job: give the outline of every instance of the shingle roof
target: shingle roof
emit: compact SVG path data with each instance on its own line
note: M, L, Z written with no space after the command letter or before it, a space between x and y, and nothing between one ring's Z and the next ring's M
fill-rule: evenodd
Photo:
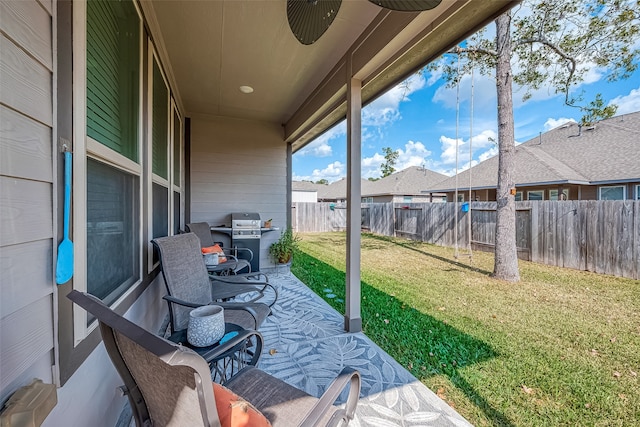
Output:
M515 181L517 186L528 186L544 184L565 183L595 184L609 182L620 182L640 180L640 111L600 121L594 127L584 128L575 123L565 124L517 146L515 152ZM471 174L471 188L495 188L497 184L498 155L458 174L458 189L469 189L469 174ZM434 192L453 191L455 187L455 176L430 187L424 187L423 190Z
M318 200L329 200L346 199L347 193L347 182L346 178L343 178L330 184L321 189L318 190ZM365 187L369 181L363 179L361 182L361 188L365 188Z
M319 184L308 181L292 181L292 190L295 191L320 191L321 188L326 187L327 187L327 184Z
M420 195L423 189L436 184L448 178L447 176L421 167L413 166L400 171L376 181L368 181L362 190L362 196L393 195Z

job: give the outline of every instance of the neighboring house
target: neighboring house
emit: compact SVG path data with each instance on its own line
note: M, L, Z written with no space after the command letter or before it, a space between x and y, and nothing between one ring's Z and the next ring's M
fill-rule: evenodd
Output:
M362 202L367 203L385 203L392 202L396 203L441 202L445 201L445 194L425 194L421 192L424 188L428 188L450 177L422 167L413 166L375 181L368 181L363 185L362 192Z
M318 192L328 185L326 184L319 184L308 181L292 181L292 202L312 202L314 203L318 201Z
M376 181L361 179L361 203L385 203L390 202L399 203L422 202L439 202L443 201L444 194L425 195L421 190L429 186L448 178L447 176L424 168L413 166ZM344 203L347 199L347 182L346 177L318 189L318 202L327 202Z
M347 200L347 178L342 178L339 180L335 181L332 183L319 189L318 194L318 202L332 202L340 204L344 204ZM361 190L364 191L365 186L370 182L361 178Z
M337 18L322 37L311 45L301 45L288 29L285 1L106 1L0 0L0 294L0 404L35 378L57 386L57 404L46 417L45 426L114 426L126 400L118 388L122 383L107 356L95 321L65 297L73 289L90 292L147 330L159 331L167 313L164 285L150 239L178 233L189 222L206 221L213 225L228 223L231 212L256 212L279 228L291 223L291 155L347 116L351 147L361 147L359 121L362 107L512 6L508 0L477 0L441 3L433 10L421 13L390 12L368 1L343 1ZM74 274L72 280L56 285L57 247L63 236L64 148L73 150L73 164L70 237L74 245ZM352 302L344 318L347 330L359 331L359 294L346 283ZM268 232L257 256L268 265L268 245L279 236Z
M515 150L515 164L516 200L607 200L640 199L640 111L600 121L595 126L583 127L574 122L563 125L517 146ZM496 201L498 155L471 168L458 174L458 198L465 201L469 200L469 186L471 186L471 200ZM447 201L453 201L455 192L455 176L436 185L423 189L423 193L440 192L447 193Z

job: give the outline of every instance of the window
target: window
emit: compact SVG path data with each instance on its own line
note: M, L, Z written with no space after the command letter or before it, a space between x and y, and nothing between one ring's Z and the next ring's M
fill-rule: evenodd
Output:
M640 185L636 185L635 190L636 188L636 200L640 200Z
M170 204L169 196L171 187L169 173L174 171L169 166L169 131L170 119L169 112L170 108L169 91L159 64L154 52L150 48L150 62L152 66L150 72L151 83L149 92L151 97L149 104L152 110L150 115L151 119L151 170L152 182L149 194L152 198L148 205L153 206L149 216L152 225L149 241L154 238L167 236L169 234ZM159 257L154 247L149 242L149 253L152 258L149 264L150 271L159 263Z
M533 200L544 200L544 191L542 190L538 190L534 191L529 191L527 192L527 196L528 200L532 201Z
M362 197L361 199L361 203L373 203L373 197Z
M87 163L87 292L103 300L106 304L111 305L132 285L140 278L138 255L139 249L139 178L133 174L125 172L90 158Z
M146 38L141 15L135 1L89 0L72 4L74 17L83 17L73 29L73 91L76 96L73 100L74 153L73 224L75 250L74 288L91 293L111 306L119 306L138 285L151 281L143 254L150 238L178 232L183 217L182 136L182 121L150 39ZM83 309L72 306L73 343L78 345L96 326ZM143 58L143 52L148 52L148 59ZM148 265L154 261L149 254Z
M599 200L623 200L626 198L625 191L625 186L604 186L599 188Z
M139 144L139 125L138 121L140 104L139 94L140 74L140 19L133 3L124 1L118 2L93 0L87 2L86 9L87 18L86 47L87 136L132 161L138 162Z
M523 192L521 191L517 191L515 195L515 201L522 201L523 199Z
M457 200L459 202L464 202L465 200L465 198L464 193L458 193Z
M403 202L407 203L411 203L413 201L413 197L411 196L404 196L403 201Z
M86 290L111 306L134 284L140 280L140 177L142 170L140 163L140 142L141 20L133 3L91 0L86 3L86 200Z
M561 194L563 195L559 198L558 197L559 191L556 189L551 189L553 190L549 190L549 200L555 201L556 200L569 200L568 189L563 189Z
M178 234L182 226L182 218L181 214L182 210L181 200L182 178L181 174L182 168L182 122L174 104L172 102L172 110L173 112L171 125L173 130L172 135L173 154L171 161L173 165L173 198L172 202L173 206L173 214L172 219L173 229L173 234Z

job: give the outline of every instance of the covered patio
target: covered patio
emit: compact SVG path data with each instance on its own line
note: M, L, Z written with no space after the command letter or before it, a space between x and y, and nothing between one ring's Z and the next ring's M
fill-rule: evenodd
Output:
M350 425L359 426L403 425L472 426L446 403L417 379L362 332L346 333L343 326L343 317L285 268L268 273L270 282L278 289L279 297L270 315L260 329L264 339L263 353L257 366L266 372L318 398L343 367L352 367L360 372L362 380L361 391L355 419ZM117 427L134 426L128 404L121 415Z

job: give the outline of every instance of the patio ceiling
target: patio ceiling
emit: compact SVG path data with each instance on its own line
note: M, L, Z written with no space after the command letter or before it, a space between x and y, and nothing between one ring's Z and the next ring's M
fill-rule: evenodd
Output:
M362 81L362 104L367 103L512 6L514 2L507 0L444 0L435 9L419 13L395 12L384 9L365 0L344 0L334 22L320 39L311 45L301 45L290 31L287 20L285 0L214 0L202 1L143 0L141 4L165 64L170 64L166 71L177 91L175 95L187 116L222 116L283 124L287 142L292 143L294 152L346 116L347 58L352 58L352 76ZM245 84L254 88L253 94L243 94L239 88Z

